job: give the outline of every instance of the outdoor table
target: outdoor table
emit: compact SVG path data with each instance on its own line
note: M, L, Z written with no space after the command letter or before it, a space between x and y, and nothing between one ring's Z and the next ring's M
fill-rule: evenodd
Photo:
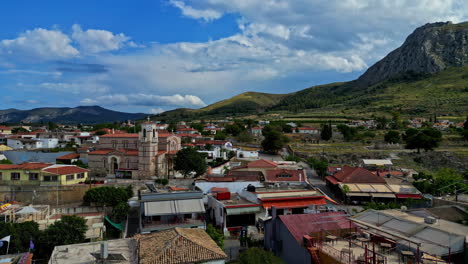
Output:
M364 247L364 243L370 242L370 239L362 237L357 237L359 238L355 239L361 242L363 247Z
M410 258L414 257L414 253L411 251L401 251L402 259L404 261L405 261L409 258Z
M390 251L391 247L392 247L390 243L380 243L380 247L381 247L383 253L386 254Z
M333 235L327 235L326 237L327 241L331 241L332 243L333 246L334 244L334 243L337 239L337 237Z
M340 259L342 259L344 254L352 255L351 254L352 252L353 251L347 248L342 248L340 252Z

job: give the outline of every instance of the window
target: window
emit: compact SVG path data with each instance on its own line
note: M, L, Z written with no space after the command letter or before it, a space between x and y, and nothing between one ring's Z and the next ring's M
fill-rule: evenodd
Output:
M73 181L75 179L73 174L69 175L66 175L66 181Z
M112 140L111 142L112 144L112 148L115 148L113 149L117 148L117 141L116 140Z
M289 174L285 173L278 174L278 177L281 178L288 178L293 177Z
M39 179L39 173L29 173L29 179L30 181L34 181Z
M124 140L123 143L123 147L124 149L128 149L128 140Z
M20 173L16 172L12 172L11 175L11 180L20 180Z
M1 171L0 174L0 180L2 180L2 176L3 176Z
M53 182L57 181L58 177L59 176L54 175L52 176L43 176L43 181L46 182Z
M81 179L85 178L85 173L81 173L77 174L77 179Z

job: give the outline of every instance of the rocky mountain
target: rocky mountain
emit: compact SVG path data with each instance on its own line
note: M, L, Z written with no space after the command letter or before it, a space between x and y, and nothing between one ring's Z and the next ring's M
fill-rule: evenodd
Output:
M148 115L141 113L127 113L115 111L96 106L79 106L74 108L70 108L66 107L62 108L39 108L28 110L22 110L12 109L0 110L0 123L38 123L51 121L64 124L76 124L80 123L89 124L112 122L141 119Z
M161 120L192 119L218 117L230 115L242 115L255 114L267 111L286 111L296 113L307 111L326 114L343 113L366 115L374 113L389 113L396 110L412 115L421 115L433 113L445 114L464 115L468 106L468 22L453 24L449 22L430 23L418 28L408 36L404 43L372 66L356 80L342 83L334 83L310 87L293 93L280 95L249 92L216 103L200 109L177 109L160 114L155 118Z
M439 22L437 23L430 23L418 28L411 34L407 38L403 45L393 51L381 60L368 69L365 73L358 78L356 82L359 86L364 87L395 77L402 73L408 72L423 73L435 73L445 69L451 66L459 67L468 65L468 22L457 24L453 24L450 22Z

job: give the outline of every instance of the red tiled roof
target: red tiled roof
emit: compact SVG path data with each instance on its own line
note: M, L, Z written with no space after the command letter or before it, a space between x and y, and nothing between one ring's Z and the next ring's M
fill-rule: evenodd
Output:
M332 184L335 185L339 183L336 179L331 176L328 176L324 178Z
M181 133L179 134L178 135L178 136L183 137L191 137L195 138L196 136L196 138L203 137L201 135L197 134Z
M161 150L162 151L158 151L157 154L157 155L161 155L167 153L167 151Z
M368 170L360 167L352 167L344 166L341 171L339 171L332 176L335 179L339 182L348 183L386 183L385 179L381 177L374 174Z
M215 145L223 145L229 142L230 141L218 140L200 140L196 141L197 144L201 144L206 145L206 144Z
M294 170L280 169L276 169L274 170L267 170L266 173L265 181L270 182L290 182L292 181L297 182L301 181L301 182L305 181L305 179L306 175L305 175L303 170ZM282 175L290 175L290 177L279 177Z
M184 143L186 144L182 144L182 146L191 147L195 147L195 145L190 143Z
M106 138L133 138L138 137L138 134L136 133L123 133L119 134L107 134L100 136L101 138L105 137Z
M91 155L105 155L115 150L111 149L97 149L99 150L92 151L87 154Z
M67 160L76 159L80 157L80 154L78 153L71 153L55 158L58 159L63 160Z
M278 165L274 162L262 159L261 159L259 160L258 160L251 162L246 165L247 168L276 168Z
M318 130L316 128L308 127L297 127L298 130Z
M43 169L43 171L54 174L61 175L72 174L79 173L88 172L89 170L75 166L58 166L60 167L55 167Z
M3 130L10 130L13 128L5 126L0 126L0 129Z
M324 196L310 196L308 197L296 197L280 198L264 199L260 199L262 203L262 205L265 209L269 209L273 206L279 209L288 208L298 208L307 207L310 205L323 205L327 204L325 199Z
M400 198L407 199L405 198L418 199L422 199L422 195L418 194L396 194L394 195L398 198Z
M169 186L168 188L172 191L181 191L190 190L188 188L184 188L176 187Z
M35 170L42 169L48 167L52 165L51 163L33 162L28 162L30 163L14 164L0 164L0 170L9 170L13 169L22 170Z
M197 131L197 129L191 128L178 128L177 131Z
M262 181L264 177L262 172L260 171L240 171L232 170L228 172L227 177L235 179L235 181Z
M356 225L348 220L346 214L343 212L324 212L326 213L312 214L305 214L283 215L279 216L280 219L284 224L290 233L296 240L298 243L302 244L302 240L304 235L309 235L313 233L321 232L321 230L327 231L331 231L343 229L356 228Z
M158 137L161 138L163 138L171 136L177 136L175 134L171 133L158 133Z

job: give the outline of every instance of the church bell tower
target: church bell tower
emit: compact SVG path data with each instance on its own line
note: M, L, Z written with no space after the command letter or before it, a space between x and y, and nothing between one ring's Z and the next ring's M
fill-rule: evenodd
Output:
M156 124L148 121L142 124L142 129L139 134L138 155L138 165L140 178L146 178L148 179L152 176L157 176L157 162L158 140L158 133L156 128Z

